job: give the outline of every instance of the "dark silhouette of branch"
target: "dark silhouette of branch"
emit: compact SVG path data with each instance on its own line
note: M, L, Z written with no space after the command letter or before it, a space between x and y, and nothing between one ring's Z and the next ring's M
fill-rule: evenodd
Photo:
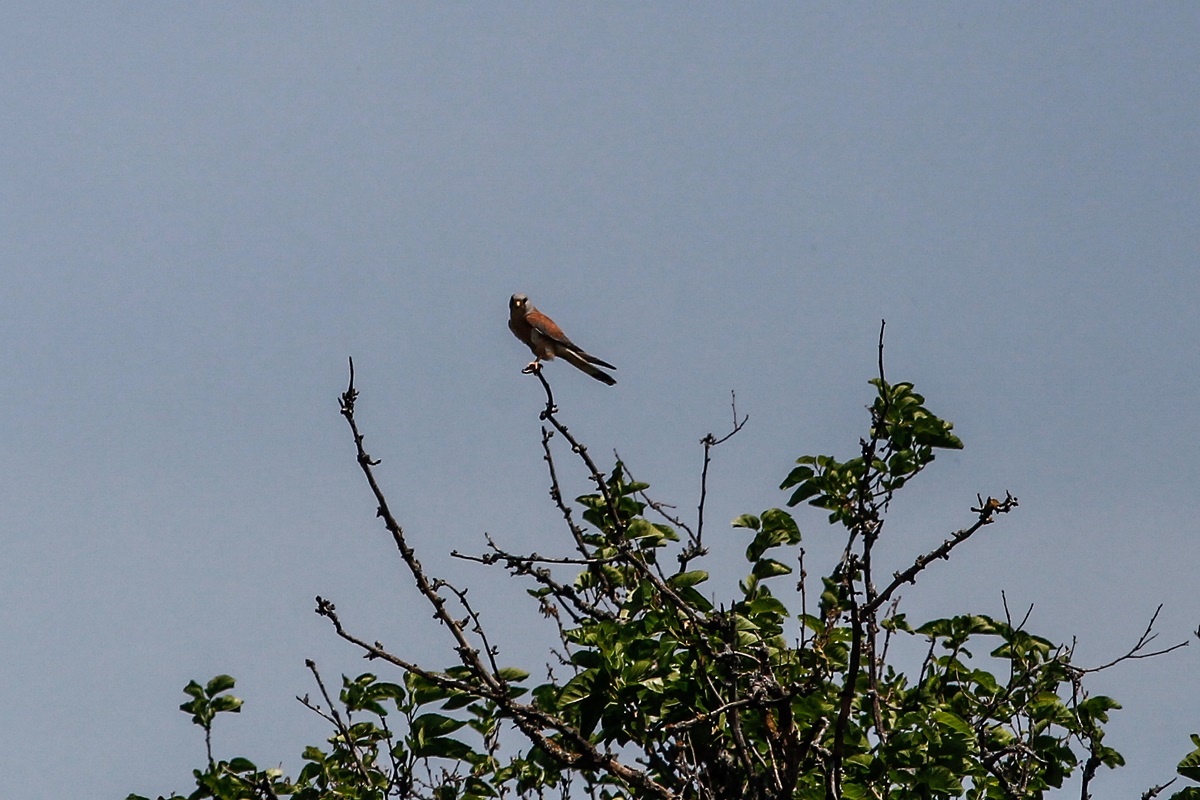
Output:
M526 369L538 378L546 393L546 406L539 416L542 421L549 421L571 446L573 452L579 456L589 470L589 476L595 483L608 508L617 530L618 535L623 538L624 526L610 492L604 475L598 468L588 452L587 447L578 441L556 417L558 409L554 401L552 390L550 385L544 376L540 363Z
M380 642L369 643L348 632L342 624L336 612L336 605L317 595L316 600L316 613L329 619L333 625L336 635L364 650L366 658L373 660L378 659L417 675L442 688L460 692L478 694L486 696L480 686L444 675L424 668L414 663L398 657L386 650Z
M694 531L690 525L676 514L671 513L676 507L670 504L653 499L643 490L638 493L646 505L670 524L686 532L690 538L694 538ZM628 464L614 448L614 459L621 463L631 482L638 483L637 479L629 468Z
M736 393L731 389L731 404L733 423L731 430L719 439L711 432L700 440L704 450L700 496L698 504L697 526L695 535L690 538L689 545L678 557L681 571L686 569L691 560L707 552L702 543L704 524L704 517L707 495L707 481L712 449L734 437L745 425L749 418L747 414L739 420L736 405Z
M331 602L317 597L317 613L330 619L338 635L362 649L368 658L380 659L413 673L441 687L495 702L502 716L509 718L531 742L564 766L602 771L617 777L646 797L675 800L676 794L640 770L630 767L609 751L602 751L572 725L534 706L516 702L504 677L495 665L493 648L482 642L492 669L481 660L479 649L472 646L465 633L468 620L456 620L449 612L446 601L437 591L441 586L451 589L468 611L468 619L475 623L477 633L482 636L477 617L465 600L465 592L459 592L442 580L431 580L425 573L397 520L391 511L372 469L380 463L366 453L355 417L355 408L358 392L354 385L354 366L351 358L349 385L340 398L340 410L352 431L358 461L378 504L377 514L383 521L420 592L434 608L434 617L445 626L457 644L456 650L472 678L468 682L428 670L390 653L379 642L369 643L345 631ZM551 390L538 368L534 372L547 390L547 405L542 419L548 419L584 461L605 498L618 525L620 521L606 483L584 448L554 416L555 411ZM623 546L627 547L621 527L619 531ZM553 731L562 741L547 734L547 730Z
M537 555L523 556L509 553L499 549L489 537L489 545L495 552L478 556L452 551L450 555L460 559L488 565L502 562L512 574L531 577L548 589L553 597L561 602L577 624L589 617L604 619L616 619L616 614L586 601L573 586L556 581L548 569L536 565L552 564L594 566L619 561L621 555L604 558L574 559L562 558L545 558Z
M1149 652L1142 652L1148 645L1158 637L1158 633L1153 632L1153 627L1164 605L1159 604L1142 634L1129 651L1125 654L1107 663L1096 667L1078 669L1080 674L1099 672L1110 668L1124 661L1156 657L1172 652L1190 644L1186 640L1161 650Z
M614 522L614 543L622 554L626 556L625 563L635 568L644 577L651 582L658 593L669 600L676 609L695 622L700 622L700 617L690 603L683 600L671 586L653 569L648 566L626 538L626 521L622 519L615 499L609 490L607 482L588 452L587 447L577 440L556 416L558 410L553 398L552 390L539 365L525 368L527 372L536 376L546 392L547 403L539 417L542 421L549 421L571 446L572 452L576 453L583 462L591 478L596 484L605 502L611 518Z
M996 514L1008 512L1019 505L1017 498L1008 493L1002 502L989 496L985 502L980 498L980 507L970 509L980 516L972 526L955 532L938 547L926 554L919 556L910 567L894 574L894 579L886 588L865 605L864 609L874 612L891 597L900 586L906 583L915 583L916 576L932 562L937 559L948 559L950 552L984 526L993 522Z
M1012 617L1008 605L1005 591L1001 590L1002 603L1004 608L1006 621L1009 627L1018 630L1023 630L1034 608L1034 604L1030 604L1021 621L1018 625L1014 626L1012 622Z
M493 701L533 743L544 750L563 765L586 769L607 770L633 786L663 800L675 800L675 794L640 771L626 765L611 753L602 752L575 728L562 720L533 706L515 702L508 692L487 684L472 684L426 669L398 657L385 650L379 642L371 644L346 631L337 616L335 607L325 599L317 597L318 613L330 619L338 635L366 652L368 658L380 659L417 675L438 686ZM574 749L569 750L542 732L548 728L560 734Z
M1179 778L1174 778L1169 781L1161 785L1155 786L1148 789L1141 795L1141 800L1152 800L1162 792L1176 782Z
M547 465L551 480L550 496L562 515L569 529L576 544L576 548L585 558L589 557L588 547L584 539L584 531L574 520L572 509L567 506L563 497L552 452L549 445L554 432L542 426L542 437L541 441L544 453L543 457Z
M371 458L364 449L364 438L358 428L354 413L358 392L354 385L354 370L351 358L349 386L340 399L341 412L351 429L357 453L357 460L366 478L377 503L377 514L383 521L416 584L418 589L433 607L435 616L451 633L457 644L456 650L464 664L475 673L480 680L494 689L500 689L506 681L500 676L490 672L479 658L479 654L466 637L463 626L450 614L446 606L446 601L437 591L434 584L426 575L413 549L407 541L404 531L390 510L386 499L375 477L373 470L380 462Z
M454 594L472 622L472 630L479 637L482 644L482 650L488 659L492 674L500 676L500 668L495 659L498 649L491 645L489 641L478 614L467 600L467 590L461 590L443 581L438 581ZM464 627L467 620L460 620L459 624Z
M1081 800L1091 800L1091 795L1089 790L1090 784L1102 762L1097 755L1092 753L1085 762L1082 773L1081 790Z
M851 645L846 677L835 727L829 768L826 773L826 800L840 800L844 742L854 699L858 692L857 684L865 646L868 660L868 682L873 693L877 684L875 664L875 612L879 606L871 604L876 600L871 570L873 545L881 531L882 520L872 485L876 473L874 466L879 443L887 438L886 419L890 404L890 391L886 390L883 355L886 320L881 320L878 342L878 372L881 404L871 406L871 437L860 441L863 468L856 491L857 503L840 568L840 575L851 618ZM855 573L861 567L866 603L861 608L855 588ZM852 553L853 543L861 533L863 545L861 558ZM877 728L882 736L883 728L877 722Z
M844 685L841 694L839 711L834 731L834 739L830 760L830 766L826 773L826 800L841 800L841 777L844 754L844 738L854 699L857 693L857 680L862 658L862 613L852 590L849 595L851 622L851 646Z
M306 658L305 665L312 673L329 710L328 714L321 712L319 708L313 706L306 697L300 700L304 705L334 723L352 756L359 775L366 782L370 782L370 776L362 760L359 750L349 729L350 718L344 722L329 694L314 661Z

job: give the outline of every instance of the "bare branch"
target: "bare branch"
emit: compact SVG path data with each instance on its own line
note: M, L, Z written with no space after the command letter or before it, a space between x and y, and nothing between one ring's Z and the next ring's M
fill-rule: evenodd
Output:
M456 550L450 553L454 557L487 565L503 561L512 574L532 577L548 589L558 599L564 603L575 621L580 622L586 615L599 619L616 619L615 614L583 599L573 586L555 581L548 569L535 567L534 564L579 564L591 567L620 560L623 556L615 555L607 558L575 559L552 559L539 557L535 554L528 556L520 556L500 550L489 538L489 544L495 552L487 555L475 556L461 553Z
M1156 797L1162 792L1176 782L1179 778L1174 778L1164 784L1152 787L1146 790L1141 796L1141 800L1151 800Z
M329 715L321 714L327 719L331 718L341 735L346 747L350 752L353 758L359 774L366 782L370 783L370 776L363 762L358 749L349 730L349 720L344 722L328 692L313 659L306 659L305 665L312 673L324 698L329 709ZM305 705L312 709L321 713L305 700L301 700Z
M663 578L647 565L626 539L626 521L621 518L615 499L609 490L607 482L588 452L587 447L577 440L556 416L557 412L550 386L543 374L539 365L528 369L543 385L547 398L547 404L539 416L544 421L549 421L571 446L573 452L578 454L601 493L615 526L613 542L625 557L626 562L652 583L657 592L670 600L675 608L695 622L700 618L693 606L680 598L678 594Z
M351 429L357 452L357 459L377 502L377 516L383 519L384 523L421 593L433 607L435 617L447 627L457 644L456 650L465 665L475 673L479 679L497 691L501 691L506 683L500 675L491 673L480 659L478 650L467 639L463 627L447 610L446 601L437 591L433 583L426 575L413 549L408 543L403 529L393 515L373 472L373 467L381 463L372 459L365 451L363 443L364 439L358 428L354 413L358 392L354 385L353 362L350 358L350 380L347 390L342 394L340 402L341 412Z
M690 525L677 515L670 513L667 509L674 510L675 506L653 499L644 490L637 493L644 500L647 505L669 523L689 534L689 539L694 538L695 534ZM628 464L615 449L614 458L623 465L626 473L632 482L637 483L637 479L629 468Z
M1160 604L1156 609L1143 633L1127 653L1105 664L1096 667L1080 669L1080 674L1099 672L1110 668L1124 661L1155 657L1167 654L1188 645L1189 641L1183 641L1164 649L1150 652L1142 652L1148 645L1158 637L1158 633L1153 632L1153 627L1164 605Z
M585 558L589 557L589 551L584 539L584 531L582 527L575 523L571 509L565 503L560 485L552 452L548 443L555 433L542 425L542 444L544 455L543 457L547 464L551 480L550 495L562 515L572 535L578 550Z
M379 659L419 676L438 686L455 691L469 693L484 697L490 696L479 686L432 671L396 656L384 649L381 642L369 643L346 631L336 613L336 605L317 595L316 600L317 604L316 613L330 619L338 636L362 649L367 659Z
M685 569L690 560L706 552L702 542L704 523L704 515L707 497L707 483L709 467L711 462L711 452L713 448L727 441L739 432L748 421L748 415L743 416L739 421L736 405L736 393L731 389L731 406L733 421L732 429L719 439L711 432L701 439L701 443L704 447L704 454L701 481L701 488L698 506L697 529L694 537L690 537L689 545L679 557L681 570Z
M955 532L938 547L926 554L919 556L909 568L894 574L894 579L887 587L864 606L864 610L873 612L886 602L899 587L906 583L915 583L915 577L935 559L948 559L950 552L984 526L993 522L996 514L1007 513L1019 505L1017 498L1006 492L1006 499L1002 501L989 497L986 501L980 500L980 507L970 509L979 515L978 520L972 526Z
M571 446L573 452L579 455L587 468L601 495L604 499L614 522L618 529L617 534L623 538L623 522L620 518L615 502L608 489L604 474L600 472L587 450L555 416L558 410L554 400L550 385L544 376L540 364L529 371L539 379L546 393L547 401L545 407L539 416L544 421L549 421Z

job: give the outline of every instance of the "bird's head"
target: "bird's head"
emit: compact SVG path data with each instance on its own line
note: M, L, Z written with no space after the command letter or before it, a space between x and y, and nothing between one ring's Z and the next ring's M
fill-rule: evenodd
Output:
M519 293L511 295L510 302L510 312L524 314L527 310L529 306L529 299L525 294Z

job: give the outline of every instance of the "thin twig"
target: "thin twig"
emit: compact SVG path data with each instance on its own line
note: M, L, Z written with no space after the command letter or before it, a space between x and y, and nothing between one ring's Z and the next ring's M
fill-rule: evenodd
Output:
M547 399L546 406L539 416L544 421L549 421L571 446L573 452L579 455L590 472L590 477L595 483L608 508L619 538L624 538L624 521L620 518L615 501L610 492L603 473L600 472L587 450L556 417L557 409L550 385L544 376L540 364L530 372L537 377L545 390Z
M604 772L622 781L643 797L676 800L677 795L644 772L628 766L611 752L602 751L574 726L532 705L515 702L507 681L498 670L489 670L464 633L465 623L453 618L437 588L450 585L443 582L434 583L427 577L405 535L389 508L372 470L379 463L366 454L354 414L358 393L354 385L354 367L351 359L349 386L340 399L341 411L352 431L359 464L378 503L377 515L382 518L419 590L434 608L434 616L449 630L457 645L456 649L471 679L462 680L428 670L390 653L378 642L371 644L354 636L344 629L331 602L317 597L317 613L330 619L338 635L365 651L367 657L381 659L427 680L445 689L494 702L502 716L509 718L529 740L561 765L582 770ZM543 414L572 445L591 470L619 528L620 540L625 539L613 500L601 475L586 452L554 417L553 397L540 370L535 372L547 390L548 404ZM484 641L490 660L493 653Z
M575 542L577 549L586 559L589 555L589 550L584 538L584 529L574 522L572 511L565 503L560 485L552 452L548 443L555 433L542 425L542 445L544 454L543 458L547 464L551 480L550 495L563 516Z
M306 659L305 665L312 673L329 709L329 715L336 726L353 758L359 773L363 780L370 784L370 776L362 760L355 742L349 730L349 720L343 722L342 718L330 696L313 659Z
M1124 661L1156 657L1172 652L1190 644L1186 640L1164 649L1150 652L1140 652L1159 636L1153 632L1153 627L1164 605L1160 604L1152 616L1145 630L1130 650L1125 654L1101 666L1079 669L1080 674L1099 672L1110 668Z
M1176 782L1179 778L1174 778L1164 784L1152 787L1146 790L1141 796L1141 800L1152 800L1162 792Z
M547 396L547 404L539 416L541 420L550 422L571 446L572 450L579 456L601 493L613 522L614 529L612 536L618 551L627 556L626 562L648 580L660 595L670 600L675 608L694 622L700 622L700 616L692 606L681 598L678 594L654 569L650 568L633 548L626 535L627 521L621 518L616 501L609 489L607 482L588 452L587 447L577 440L557 417L557 407L554 402L551 388L540 367L530 370L542 384Z
M357 453L357 460L366 478L377 503L377 515L384 523L421 593L433 607L435 617L448 628L457 644L456 650L465 665L483 682L493 689L500 690L507 684L502 675L491 673L480 659L478 651L467 638L463 628L447 609L445 599L437 591L433 583L426 575L413 549L407 541L404 531L390 510L386 499L375 477L373 470L380 462L372 459L366 452L363 444L364 438L358 428L354 413L358 392L354 385L354 366L350 358L350 378L347 390L340 397L341 412L351 429Z
M899 587L906 583L915 583L916 575L937 559L947 559L952 550L984 526L993 522L996 514L1007 513L1019 505L1017 498L1008 493L1002 502L991 497L985 501L981 500L980 507L970 509L979 515L978 521L969 527L955 532L938 547L926 554L919 556L910 567L894 574L894 579L886 588L865 605L864 609L873 612L886 602Z
M748 421L748 415L743 416L739 422L736 404L736 393L731 389L731 406L733 421L732 429L719 439L711 432L700 440L704 450L700 495L698 506L697 529L688 546L679 556L681 570L685 570L690 560L705 553L702 540L707 493L707 481L711 458L711 452L713 448L727 441L739 432Z

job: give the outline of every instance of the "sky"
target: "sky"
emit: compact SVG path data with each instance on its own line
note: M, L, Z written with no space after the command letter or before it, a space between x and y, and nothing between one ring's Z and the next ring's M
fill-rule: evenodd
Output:
M852 456L866 425L880 320L886 319L888 378L911 381L967 445L938 459L896 502L877 556L899 570L971 520L976 494L1017 495L1020 509L982 532L902 594L910 621L943 616L1032 608L1029 630L1075 646L1080 665L1100 665L1128 651L1160 603L1158 646L1188 641L1199 622L1200 548L1194 504L1200 276L1200 5L1166 4L586 4L5 4L0 11L0 370L8 399L0 413L0 797L118 796L187 790L204 738L177 709L186 682L229 672L246 707L214 731L215 752L297 771L300 751L327 731L294 697L316 691L303 661L312 657L329 683L370 668L312 611L316 594L333 600L349 628L433 667L455 658L377 521L336 401L355 357L361 426L387 496L429 571L471 587L511 662L536 671L547 657L524 644L546 634L520 586L448 551L482 551L485 531L513 550L567 548L567 533L550 501L539 436L540 385L519 371L530 355L506 330L508 295L524 291L582 346L619 367L611 389L558 362L548 367L565 424L609 464L617 451L654 497L695 513L704 434L729 429L731 389L749 425L714 454L707 509L714 597L733 593L745 540L724 521L785 503L777 485L803 453ZM1186 649L1091 676L1091 690L1121 701L1106 738L1130 764L1093 782L1094 798L1130 797L1170 778L1200 726L1199 641ZM832 565L842 541L815 510L797 510L810 570ZM578 469L563 476L570 497L589 489Z

